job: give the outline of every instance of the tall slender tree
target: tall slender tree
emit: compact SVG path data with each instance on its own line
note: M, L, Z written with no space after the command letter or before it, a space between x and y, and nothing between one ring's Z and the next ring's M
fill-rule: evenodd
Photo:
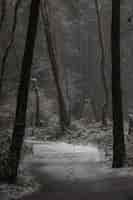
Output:
M113 123L113 165L112 163L113 168L116 168L123 167L125 160L125 146L124 137L123 118L122 99L121 80L120 58L120 0L112 0L112 29L111 33L112 53L112 103Z
M59 70L58 66L55 52L55 48L53 44L53 42L51 30L49 17L48 6L48 2L49 1L45 0L43 4L41 6L41 14L43 22L46 39L48 51L49 56L51 64L51 67L53 75L55 82L56 89L57 91L57 95L59 107L59 112L60 122L62 133L70 124L71 120L70 116L70 112L68 111L66 107L65 98L63 94L61 85L60 81Z
M0 5L1 9L0 10L1 10L0 23L0 31L1 31L4 21L6 14L6 0L1 0Z
M39 14L39 10L40 0L31 0L30 12L29 19L26 42L25 46L24 55L22 63L22 67L20 77L20 84L18 90L16 113L16 114L12 139L12 141L9 152L8 163L9 169L8 178L9 182L14 183L12 182L16 181L21 152L22 145L23 143L23 139L25 134L26 114L28 97L30 78L31 70L33 57L35 42L37 33L37 29Z
M106 80L105 69L105 50L104 41L102 28L102 24L99 5L99 0L94 0L95 4L97 19L98 30L99 40L101 51L101 61L100 65L101 69L101 75L102 83L104 91L104 102L102 108L102 123L105 127L107 124L107 114L108 110L109 96L107 84Z
M11 34L9 41L3 56L2 59L1 67L0 72L0 95L2 94L3 84L4 77L6 68L6 62L10 51L12 47L14 41L16 28L17 24L17 17L18 11L21 1L22 0L17 0L15 4L14 12L13 23L12 27ZM3 12L5 12L4 10Z

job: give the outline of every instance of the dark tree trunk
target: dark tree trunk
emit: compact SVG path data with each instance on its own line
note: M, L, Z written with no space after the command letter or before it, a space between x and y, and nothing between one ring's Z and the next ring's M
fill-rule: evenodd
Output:
M112 31L111 35L112 49L112 102L113 122L113 168L116 168L123 167L125 160L125 146L124 137L123 118L122 99L121 80L120 58L120 0L112 0Z
M25 133L26 116L27 104L29 88L31 69L32 65L33 55L35 43L37 32L37 27L39 15L39 10L40 0L32 0L31 3L29 21L29 22L26 41L22 66L20 78L20 85L19 85L17 101L16 116L14 126L12 141L10 148L8 161L9 169L8 179L11 183L15 181L17 177L18 168L20 160L21 150L22 148L23 140Z
M55 53L55 49L53 45L51 29L50 24L49 18L48 9L47 1L44 1L44 3L41 8L41 12L44 25L45 32L47 44L49 57L50 59L52 70L53 76L54 78L57 91L57 95L59 107L59 111L60 123L62 131L63 131L69 126L71 121L70 116L70 114L66 107L65 98L63 94L61 84L60 82L59 71Z
M1 31L4 21L6 13L6 0L1 0L0 7L1 5L1 10L0 23L0 31Z

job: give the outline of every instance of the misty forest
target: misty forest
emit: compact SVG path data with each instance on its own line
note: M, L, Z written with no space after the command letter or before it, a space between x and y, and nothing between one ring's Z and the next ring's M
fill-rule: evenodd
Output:
M0 0L0 200L64 200L76 198L78 200L133 200L133 0L127 0L16 0Z

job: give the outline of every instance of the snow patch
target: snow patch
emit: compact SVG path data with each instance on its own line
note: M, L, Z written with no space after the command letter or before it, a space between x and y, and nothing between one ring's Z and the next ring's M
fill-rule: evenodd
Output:
M49 159L51 154L51 159L53 156L58 159L60 154L60 156L61 158L64 154L64 158L66 156L73 156L73 158L75 158L80 161L80 160L96 162L100 161L104 159L104 153L103 153L95 146L91 144L85 145L78 145L68 144L64 142L46 142L48 143L40 144L34 144L33 147L33 154L36 156L40 157L44 157L49 154ZM58 155L58 156L55 157L55 155Z

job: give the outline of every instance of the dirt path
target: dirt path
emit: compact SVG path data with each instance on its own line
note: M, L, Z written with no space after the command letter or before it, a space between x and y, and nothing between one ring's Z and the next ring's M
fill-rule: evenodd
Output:
M78 198L77 199L89 199L95 200L99 199L106 200L129 200L133 199L133 179L131 175L133 174L131 169L127 170L113 170L106 167L103 161L104 159L104 153L99 151L97 147L90 144L86 146L80 145L73 145L59 142L57 143L51 142L43 143L39 143L31 141L26 141L33 144L33 157L25 161L26 164L31 173L35 176L37 180L41 185L40 191L27 197L23 198L23 200L30 200L57 199L62 200Z

